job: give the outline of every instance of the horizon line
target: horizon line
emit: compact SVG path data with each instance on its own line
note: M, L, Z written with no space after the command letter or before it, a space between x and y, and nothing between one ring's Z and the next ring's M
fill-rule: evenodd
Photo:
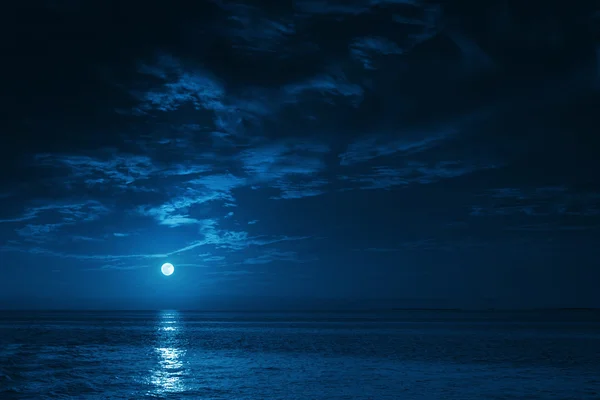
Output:
M108 311L113 312L117 311L130 312L166 311L189 312L195 312L246 313L265 313L294 312L309 313L342 312L346 313L353 312L361 313L374 312L428 311L447 312L523 312L548 311L600 311L600 307L546 307L524 308L504 308L500 307L488 308L400 308L396 307L392 308L334 308L296 309L292 308L276 309L263 309L259 308L251 309L221 308L223 309L183 308L97 308L91 307L83 308L8 308L0 307L0 312L10 311L13 312L27 312L25 311L43 312L48 311L55 312Z

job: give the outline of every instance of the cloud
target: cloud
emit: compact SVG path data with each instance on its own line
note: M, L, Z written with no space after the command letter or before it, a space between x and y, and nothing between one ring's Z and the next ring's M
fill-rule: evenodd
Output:
M456 31L448 30L446 33L459 49L463 55L466 66L468 66L471 72L475 69L488 69L496 66L490 56L486 54L476 42L462 33Z
M404 35L396 35L402 42L396 42L382 36L368 36L357 38L350 44L350 52L353 58L359 61L367 69L376 69L373 56L396 55L405 54L420 44L435 36L441 31L442 9L439 5L415 0L370 0L350 2L346 1L329 1L308 0L295 2L295 7L298 18L307 18L316 16L329 17L335 22L339 22L345 19L369 13L374 14L382 11L387 15L391 14L394 22L399 25L395 32L402 31Z
M109 209L100 202L93 200L88 200L71 202L67 201L51 201L47 200L45 205L34 205L27 207L22 216L11 218L1 219L0 222L19 222L31 220L38 218L45 214L53 214L62 218L67 222L72 222L77 220L84 221L89 221L97 219L101 215L108 213ZM39 201L36 203L44 203L44 201Z
M599 89L600 87L600 45L598 45L595 50L596 60L595 59L596 65L596 85Z
M250 220L252 221L248 221L248 225L253 225L259 222L259 220Z
M68 259L73 259L83 261L115 262L121 260L130 260L161 259L167 258L172 253L168 253L128 254L121 254L117 255L113 254L85 254L55 251L50 249L39 247L26 247L13 244L0 248L0 251L5 252L15 252L26 253L34 255L40 255Z
M349 82L344 73L340 71L324 73L308 79L304 81L284 86L283 90L287 95L287 102L295 103L304 100L313 99L314 95L318 94L324 98L328 102L332 103L337 99L345 99L355 106L359 106L363 100L364 92L363 88L357 84Z
M228 92L222 82L209 72L194 65L187 65L184 61L167 54L161 54L151 63L141 64L138 73L156 78L155 84L148 90L148 81L144 79L143 89L129 91L140 102L132 111L134 115L144 116L154 112L169 112L176 111L185 106L191 106L197 111L206 113L197 115L199 121L202 114L213 122L207 130L212 132L213 138L226 139L229 135L236 136L244 136L246 128L250 123L261 124L260 118L270 114L276 111L278 102L275 94L272 98L265 98L266 89L246 87L238 92ZM275 106L275 110L270 109Z
M270 199L278 200L285 199L297 199L316 196L326 193L325 188L329 183L326 179L316 179L302 182L296 182L281 180L273 184L272 186L280 190L280 195L270 197Z
M199 220L189 215L190 207L202 204L216 201L225 202L229 204L236 203L231 191L234 189L244 185L246 181L242 178L237 177L231 174L215 174L213 175L208 175L185 182L184 188L178 187L173 188L173 197L169 199L164 203L157 206L142 205L137 208L137 212L142 215L154 218L159 224L174 227L199 223Z
M470 216L506 216L519 214L534 217L554 216L587 217L593 217L600 216L600 193L585 191L579 191L562 186L549 186L534 188L499 188L490 190L482 196L485 200L480 204L472 207Z
M370 247L372 248L359 249L355 249L352 251L360 252L360 251L376 253L392 253L401 251L404 249L398 248L376 248Z
M323 171L326 167L321 157L329 151L328 147L314 143L288 143L276 142L257 147L241 152L239 158L243 165L244 170L249 176L253 182L270 181L277 180L289 176L296 176L311 175Z
M496 168L496 164L473 164L455 161L442 161L433 163L415 162L408 162L402 167L373 167L370 173L340 176L340 180L357 184L359 189L388 189L398 186L405 186L413 184L429 184L437 182L444 179L454 178L468 174L478 170Z
M412 154L421 152L436 146L457 133L457 129L447 129L430 132L418 132L405 135L397 135L395 138L390 135L376 135L360 139L348 145L346 151L338 156L340 160L340 165L347 166L368 161L379 157L397 154Z
M227 258L223 256L210 256L203 259L202 258L202 262L204 262L211 263L224 261Z
M142 102L135 111L143 114L151 110L165 111L173 111L188 103L199 109L216 110L224 109L223 99L225 95L225 88L209 73L196 69L192 70L185 68L179 60L167 54L162 54L157 57L155 64L141 64L137 72L162 80L163 84L159 88L143 92L135 91L130 92Z
M117 261L108 264L104 264L98 267L85 268L84 271L95 271L120 270L124 271L133 270L144 269L152 266L149 264L144 264L130 263L122 261Z
M75 259L85 261L102 261L112 264L122 260L130 260L134 262L147 259L165 259L171 256L183 254L202 247L211 247L232 252L237 252L252 247L263 247L278 243L310 239L310 236L267 236L263 235L251 236L248 232L219 229L217 219L206 219L196 222L200 227L199 233L200 239L190 242L184 246L165 253L141 253L119 254L85 254L57 251L40 247L24 247L16 243L2 247L0 251L8 251L19 252L63 258ZM211 253L200 255L203 261L212 262L221 261L221 256L213 256L207 257Z
M217 32L233 41L233 48L249 51L273 53L281 56L291 47L288 43L288 39L296 33L293 21L289 16L273 16L269 15L263 10L259 8L245 4L227 1L215 1L221 8L227 12L227 18L218 22Z
M551 232L559 232L563 231L566 232L583 231L596 230L600 228L600 224L589 224L581 225L567 224L563 224L555 222L544 222L546 223L526 224L506 227L505 230L510 231L533 232L542 232L546 233Z
M371 36L369 37L364 37L356 39L350 44L350 51L352 56L357 60L363 64L364 68L369 69L376 69L373 63L375 55L398 55L403 54L403 50L395 43L389 39L382 37Z
M314 196L323 193L328 181L318 175L326 170L326 165L323 158L329 151L329 147L322 144L307 142L287 143L277 142L242 151L239 157L250 182L254 184L265 184L280 191L280 195L271 197L271 199L288 199Z
M59 185L64 185L70 191L76 192L89 191L97 189L108 194L114 195L121 191L127 191L143 193L153 192L158 193L168 191L172 193L180 191L179 187L189 183L189 191L195 191L191 195L199 198L200 203L202 197L210 196L210 191L214 191L213 197L230 189L218 187L226 184L218 182L227 179L218 174L209 175L216 168L205 163L183 162L170 162L163 166L148 155L143 156L123 153L110 149L105 149L97 152L96 156L77 156L54 154L43 154L36 156L36 166L59 168L63 167L68 169L62 174L55 172L53 182ZM151 215L160 215L159 210L150 210ZM197 193L202 187L206 189L201 193Z
M211 247L218 250L224 250L228 252L238 252L253 247L264 247L274 244L285 242L311 239L306 236L267 236L263 235L251 236L247 231L233 231L219 228L217 220L213 219L207 219L199 222L200 228L199 233L200 239L190 242L184 246L167 252L159 253L136 253L132 252L128 254L87 254L52 250L48 248L24 246L18 243L14 243L1 247L0 251L7 252L17 252L90 262L97 262L114 269L123 269L118 266L124 266L128 269L142 267L140 263L146 265L143 260L167 259L172 256L185 254L202 247ZM210 252L190 257L195 258L198 257L202 263L222 263L227 260L225 256L213 255ZM269 250L264 254L269 254L282 259L290 254Z
M443 14L443 10L440 4L426 4L421 1L416 14L414 8L408 12L401 13L398 9L392 16L393 22L402 25L414 26L423 29L423 36L432 36L441 29L441 22ZM412 37L414 34L408 37Z
M180 249L176 250L169 254L177 254L191 250L199 247L208 246L213 246L218 249L223 249L231 251L239 251L254 246L266 246L272 244L283 242L309 239L311 237L305 236L265 236L261 235L257 236L250 236L248 232L244 231L237 231L221 229L218 228L218 222L214 219L201 220L200 234L202 238Z
M102 157L97 157L74 155L40 154L35 157L36 165L50 167L63 167L68 169L67 178L62 180L68 186L84 185L86 187L115 188L141 190L134 184L140 180L148 179L151 174L157 170L149 156L143 156L127 154L119 154L107 151Z
M28 224L23 227L15 230L18 235L29 239L35 241L44 241L48 238L49 234L53 233L58 230L66 224L60 223L55 224Z
M10 218L0 220L0 223L7 223L30 222L14 230L18 235L30 241L41 242L51 240L56 237L53 234L64 227L97 220L110 213L110 209L98 201L90 200L85 201L69 202L60 202L39 206L31 206L27 208L21 216Z
M423 239L425 240L410 241L401 243L398 247L387 248L373 247L362 249L356 249L353 251L360 251L372 253L392 253L405 251L409 249L437 249L439 246L438 241L434 239Z
M206 163L194 164L172 163L162 166L149 156L139 156L107 150L96 156L77 156L46 154L37 156L37 164L43 166L62 166L68 168L68 179L60 179L74 190L100 188L114 194L114 189L164 193L169 193L169 198L161 204L143 204L134 206L137 213L155 219L159 224L173 228L200 223L193 213L194 206L216 202L225 207L237 206L232 190L252 184L266 184L281 191L280 199L312 196L321 193L327 182L314 176L326 169L322 158L330 149L323 144L306 141L265 143L241 152L229 160L241 162L245 176L237 176L233 174L220 172L224 167L210 167ZM56 228L51 225L23 227L21 234L32 236L47 233ZM20 217L3 220L17 222L32 219L35 215L26 213Z
M77 241L84 242L102 242L106 239L102 238L98 238L86 236L78 235L72 235L71 237L70 235L70 240L74 242L79 242Z
M482 238L462 237L453 237L449 239L438 239L432 238L415 240L402 242L394 247L373 247L361 249L356 249L353 251L372 253L380 253L382 254L415 251L429 251L433 250L444 251L452 251L461 250L467 248L485 248L491 244Z
M206 275L216 275L224 277L238 276L243 275L250 275L260 273L256 271L242 270L220 270L222 271L217 271L206 273Z
M327 15L339 17L340 16L349 16L363 14L371 11L373 7L380 6L392 6L396 5L412 6L416 8L423 6L423 2L418 0L361 0L357 1L333 0L299 0L294 3L295 11L301 15Z
M301 258L296 252L290 251L281 251L273 249L266 251L262 254L258 256L244 259L240 264L249 265L253 265L268 264L279 261L298 263L312 262L317 259L313 257L309 258Z
M348 2L338 1L308 0L301 0L294 3L297 14L303 15L304 14L308 16L316 14L327 15L355 15L367 12L370 8L370 4L367 2L356 2L353 4L348 4Z
M411 124L411 126L403 127L393 133L389 132L377 133L362 137L348 144L345 151L338 155L341 166L349 166L362 163L380 158L393 156L397 157L409 155L413 156L437 149L441 146L463 138L473 127L489 118L492 112L488 106L475 110L470 110L460 114L445 122L433 124L427 121Z

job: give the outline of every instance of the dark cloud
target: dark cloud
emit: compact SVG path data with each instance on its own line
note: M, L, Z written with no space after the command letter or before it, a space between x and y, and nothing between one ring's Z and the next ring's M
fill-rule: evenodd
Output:
M543 187L531 189L513 188L503 188L490 190L487 196L486 205L474 206L471 215L476 216L496 216L520 214L530 216L554 216L593 217L600 216L600 193L570 189L563 186Z
M354 142L348 145L347 151L339 155L341 165L351 165L355 163L363 162L383 156L392 155L398 153L413 153L426 150L434 146L445 139L455 131L452 131L427 134L421 136L413 139L405 138L390 139L389 135L387 138L374 136Z
M280 51L290 49L292 40L296 32L295 25L292 15L271 15L263 9L239 2L232 2L218 1L216 2L226 13L226 17L221 21L214 21L218 26L217 31L222 35L230 39L233 43L234 48L251 52L259 52L276 53L280 58L290 54Z
M36 157L37 165L53 168L65 168L66 179L61 179L62 183L69 186L80 185L91 188L95 187L112 189L116 188L138 190L142 189L135 182L147 179L155 170L152 160L146 156L111 154L101 158L96 158L88 156L65 156L54 154L41 154Z
M374 167L370 173L353 176L341 176L342 180L356 184L359 189L390 189L397 186L401 187L412 184L429 184L437 182L441 180L459 177L475 171L498 167L494 164L486 165L479 165L460 162L445 161L441 161L434 164L430 164L419 162L408 162L405 166L400 168L380 167Z
M373 64L373 57L376 55L399 55L403 54L403 50L395 43L388 39L383 37L364 37L355 40L350 46L352 56L362 63L366 69L377 69Z

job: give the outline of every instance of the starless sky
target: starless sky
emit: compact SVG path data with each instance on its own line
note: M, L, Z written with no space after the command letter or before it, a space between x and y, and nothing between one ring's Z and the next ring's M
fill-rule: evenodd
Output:
M170 298L188 307L202 306L202 300L271 299L274 306L293 300L340 299L357 304L383 300L402 306L600 307L599 233L600 213L600 8L595 1L498 1L342 0L149 2L56 0L12 2L1 13L2 60L0 161L3 173L0 188L0 296L3 307L106 305L161 306ZM175 264L175 274L167 279L159 273L163 262Z

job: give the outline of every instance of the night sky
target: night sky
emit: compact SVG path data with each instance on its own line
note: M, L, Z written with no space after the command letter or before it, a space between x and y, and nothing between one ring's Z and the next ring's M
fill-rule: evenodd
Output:
M313 0L257 2L218 1L166 2L54 0L13 2L0 12L2 59L0 162L0 307L15 307L149 307L314 307L328 305L359 307L600 307L600 6L595 1L448 1L441 4L416 0ZM160 266L169 261L176 267L173 276L161 276Z

